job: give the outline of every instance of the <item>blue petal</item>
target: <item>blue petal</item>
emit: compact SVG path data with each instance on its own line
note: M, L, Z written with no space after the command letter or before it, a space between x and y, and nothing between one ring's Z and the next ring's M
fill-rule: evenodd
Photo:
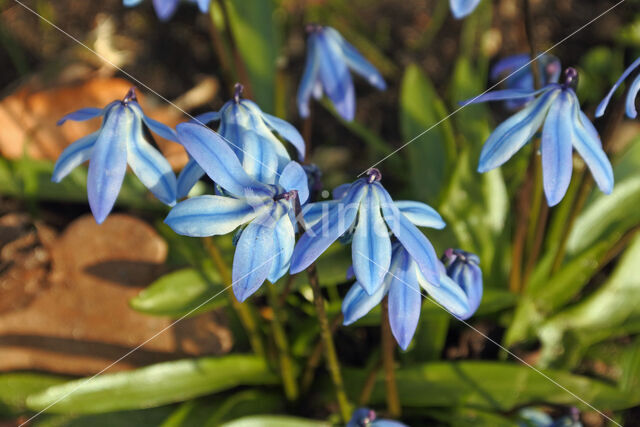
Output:
M519 54L506 57L496 62L491 69L490 76L491 81L497 81L500 76L506 73L511 73L516 70L518 70L528 65L531 60L530 54Z
M165 21L171 18L171 17L175 12L178 6L179 0L153 0L153 4L157 15L160 20Z
M87 183L88 199L93 215L98 223L102 223L112 209L122 184L126 170L127 162L127 147L133 136L132 132L134 124L137 118L133 112L124 106L117 106L109 111L91 154Z
M634 119L637 117L636 102L636 98L640 89L640 74L634 80L630 86L628 92L626 100L626 113L628 117Z
M284 168L279 178L279 185L288 191L297 190L299 201L301 205L305 203L309 196L308 181L307 176L303 168L296 162L292 161Z
M311 203L307 204L302 207L302 212L305 223L307 228L314 226L315 224L319 222L324 218L325 220L332 206L337 205L338 201L326 201L322 202Z
M344 60L340 47L333 39L321 31L317 36L317 44L321 60L319 64L319 76L324 91L333 104L339 115L347 121L352 121L355 114L355 94L352 79L345 61Z
M310 265L339 237L354 223L360 203L360 201L364 194L364 180L358 180L353 185L346 196L340 201L329 205L328 212L326 216L306 231L299 240L294 250L291 263L291 273L295 274L305 269Z
M182 123L177 126L177 131L180 141L187 151L216 183L232 194L239 197L245 197L247 192L252 190L261 193L272 193L271 189L253 179L245 172L232 149L227 144L217 133L200 125L189 123Z
M332 191L332 195L333 199L341 199L347 192L352 184L353 183L347 183L340 185L337 187Z
M383 419L377 418L371 423L371 427L409 427L405 424L394 420Z
M604 113L613 95L617 89L622 83L640 64L640 58L638 58L627 68L614 85L606 96L597 107L595 117L601 117Z
M324 31L333 38L340 47L345 61L348 67L358 74L365 78L370 84L380 90L386 90L386 84L382 76L376 68L359 53L357 49L348 42L334 29L330 27L325 27Z
M469 317L470 307L468 299L466 295L460 286L445 274L442 274L436 283L440 285L434 285L429 281L418 275L418 279L421 286L429 295L436 302L452 314L463 319Z
M210 112L206 112L199 115L194 116L191 122L200 124L205 125L211 122L220 120L220 112L212 111Z
M279 134L283 138L291 143L296 149L298 153L299 160L304 160L306 147L303 138L295 127L284 120L266 113L262 113L262 117L268 126Z
M274 251L275 258L268 276L268 280L273 284L279 279L284 276L289 268L292 255L295 243L295 235L294 228L289 215L283 214L277 222L273 233ZM284 213L286 209L281 207Z
M574 128L575 137L573 141L574 148L583 159L589 168L600 190L606 194L611 194L614 184L614 177L611 164L603 149L597 132L589 120L580 109L578 103L575 101L572 121Z
M480 0L450 0L450 4L451 10L453 14L456 19L460 19L465 17L471 13L477 6L480 2Z
M549 91L549 86L536 91L532 91L527 89L510 89L498 90L487 92L459 103L459 105L463 106L485 102L493 101L514 100L531 98L543 92ZM557 85L553 85L554 88Z
M241 303L256 291L266 280L275 259L282 254L276 251L274 239L274 225L271 212L267 212L261 217L254 220L243 230L234 255L232 274L234 294Z
M410 343L417 327L420 315L421 303L421 292L418 280L418 272L417 267L409 255L405 250L398 250L395 255L398 259L397 267L393 269L391 282L389 288L388 311L389 309L389 320L393 335L402 349L406 350Z
M479 267L471 263L457 263L450 275L451 279L459 285L460 285L466 295L469 306L469 310L467 314L464 318L468 318L476 311L480 304L483 292L483 282L482 273Z
M123 5L127 7L129 7L137 5L143 1L141 0L123 0Z
M541 144L543 180L544 190L549 206L554 206L562 200L570 183L572 172L572 152L573 148L571 143L574 139L573 116L573 101L569 93L563 91L550 107L543 129Z
M177 198L180 199L186 197L192 188L205 173L204 171L197 163L193 158L190 158L188 162L182 170L179 175L177 179Z
M75 168L84 162L90 159L93 147L101 131L99 130L76 141L67 147L66 147L57 160L54 169L52 176L52 181L58 183Z
M428 205L424 203L413 201L394 201L395 205L407 218L410 221L416 226L433 228L438 229L442 229L447 225L437 211Z
M163 138L174 142L178 142L178 138L175 131L171 128L145 115L140 106L137 102L130 101L129 105L142 119L146 125L151 130L158 135Z
M380 287L391 262L391 244L387 229L380 211L380 202L373 190L369 188L363 198L359 208L358 221L353 238L352 247L352 259L355 276L367 293L372 294Z
M508 119L496 128L485 143L482 150L479 161L478 172L486 172L501 165L509 159L523 146L527 143L539 128L543 122L549 107L552 102L558 96L559 90L552 90L545 93L536 100L532 102L525 108Z
M243 128L240 132L240 136L242 143L242 149L243 153L242 162L242 166L248 175L262 183L273 185L276 181L278 165L278 158L275 152L260 134L250 129Z
M364 316L382 301L389 288L389 280L385 280L382 286L378 287L374 294L370 295L366 292L361 284L357 282L352 286L345 296L342 303L342 311L344 318L343 323L345 326L353 323Z
M378 182L373 184L378 196L382 202L382 210L385 221L396 237L402 244L416 262L421 272L428 280L432 280L437 283L439 267L439 261L433 247L427 238L408 220L406 216L399 211L386 191Z
M64 116L59 120L58 119L57 125L61 125L68 120L77 121L84 121L101 116L110 107L108 106L103 109L101 108L85 108L75 111Z
M144 139L142 124L140 120L135 120L133 125L132 138L127 145L127 159L128 163L135 174L139 179L158 199L169 206L173 206L176 201L176 178L170 165L163 155Z
M176 233L193 237L202 237L216 235L223 235L231 232L241 225L251 220L265 210L267 206L253 206L246 201L223 196L205 195L187 199L179 203L171 209L165 221Z
M313 92L315 86L318 80L319 70L319 54L317 50L317 34L313 34L308 37L307 45L307 53L304 71L297 94L297 104L300 116L304 118L308 117L310 113L309 106L309 100Z
M197 0L197 3L201 12L204 13L208 12L209 8L209 3L210 5L211 0Z

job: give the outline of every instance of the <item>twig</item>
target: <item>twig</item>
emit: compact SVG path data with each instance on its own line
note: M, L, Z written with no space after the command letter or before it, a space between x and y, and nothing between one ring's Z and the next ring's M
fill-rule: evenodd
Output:
M271 325L275 343L278 351L280 366L280 373L282 377L285 394L289 401L295 401L298 397L298 387L294 370L294 365L290 354L288 340L280 318L279 312L280 306L278 302L278 297L275 285L266 285L268 289L268 296L269 302L273 311L273 315L271 321Z
M382 303L382 320L381 327L382 357L385 375L386 395L387 405L390 416L394 418L399 418L401 414L401 408L395 376L394 358L395 344L390 325L388 313L388 299L386 296Z

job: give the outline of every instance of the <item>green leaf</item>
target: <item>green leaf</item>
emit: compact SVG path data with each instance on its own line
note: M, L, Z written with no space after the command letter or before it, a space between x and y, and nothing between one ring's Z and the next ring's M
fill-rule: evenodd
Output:
M328 427L331 425L328 422L315 420L305 419L296 417L280 415L263 415L259 416L254 416L244 417L224 424L220 427Z
M280 30L274 16L275 6L273 0L226 0L225 4L228 12L230 26L237 48L249 75L253 96L262 109L267 112L273 112L275 105L275 85L277 66L277 59L280 47Z
M168 316L176 318L187 315L192 316L219 308L227 305L228 301L224 293L225 287L221 282L217 272L213 271L207 276L204 272L188 268L167 274L158 279L130 300L129 304L135 310L147 314L159 316Z
M25 411L26 407L25 401L28 395L41 391L47 388L68 381L63 377L45 374L25 373L9 373L0 375L0 415L10 416L19 414Z
M447 110L428 77L415 65L410 65L406 70L402 80L400 98L400 117L401 133L405 142L410 144L405 148L409 164L409 170L415 198L434 204L439 200L441 190L443 189L455 157L456 147L451 123L446 120L437 124L447 116Z
M46 412L76 414L99 413L121 410L147 408L180 401L232 388L241 385L276 384L279 380L268 368L263 359L248 355L231 355L227 356L184 360L161 363L131 371L100 375L92 379L80 379L51 387L40 393L27 397L27 407L37 411L43 410L53 404Z
M84 427L88 426L95 427L155 427L161 424L162 422L172 410L168 405L162 407L130 411L120 411L101 414L75 415L53 415L43 414L34 419L34 424L38 427Z

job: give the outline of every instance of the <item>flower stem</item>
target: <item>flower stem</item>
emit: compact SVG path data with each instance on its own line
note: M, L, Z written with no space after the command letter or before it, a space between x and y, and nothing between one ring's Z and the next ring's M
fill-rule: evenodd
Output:
M533 29L533 20L531 12L530 0L523 0L523 12L524 24L529 46L531 61L530 66L534 81L534 88L537 89L541 88L541 80L540 71L536 61L537 53L536 42Z
M381 328L382 356L385 375L386 395L387 405L390 417L399 418L401 414L401 408L395 376L394 357L395 345L391 330L388 312L388 299L386 296L382 303L382 317Z
M301 382L301 387L303 391L307 391L312 385L316 369L319 367L323 354L323 342L321 338L316 344L307 360L307 362ZM331 321L330 326L331 334L335 333L338 327L343 320L343 316L341 312Z
M321 335L325 356L325 360L334 386L341 415L345 424L350 419L351 413L351 405L346 394L340 368L339 362L335 348L329 323L325 308L325 301L322 295L315 266L312 264L307 270L308 277L313 293L313 298L321 331Z
M280 367L280 373L282 377L285 394L289 401L295 401L298 397L298 385L296 381L296 376L294 370L294 364L290 354L288 340L279 314L281 306L278 302L278 296L275 285L266 285L268 289L268 297L270 305L273 311L273 316L271 324L274 340L278 351Z
M249 338L250 344L255 354L265 357L265 349L254 317L249 302L240 303L235 297L231 286L232 280L232 276L218 248L210 237L204 237L203 241L206 248L227 289L231 303L245 329Z

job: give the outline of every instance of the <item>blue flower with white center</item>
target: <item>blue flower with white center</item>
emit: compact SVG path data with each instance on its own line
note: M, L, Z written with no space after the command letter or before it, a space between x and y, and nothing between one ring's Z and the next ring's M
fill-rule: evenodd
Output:
M183 123L177 126L178 138L191 156L203 167L205 171L228 195L207 195L190 198L177 204L170 212L165 221L178 234L195 237L201 237L227 234L245 224L236 245L232 273L234 294L241 303L256 291L266 279L274 283L287 272L294 246L295 203L304 204L308 197L307 177L302 167L296 162L290 162L279 175L277 183L267 184L257 181L246 173L233 150L217 133L203 126L192 123Z
M379 418L377 416L376 412L368 408L360 408L355 410L351 418L346 427L407 427L407 425L397 421Z
M306 28L308 33L306 62L302 79L298 90L297 99L298 109L302 118L310 116L309 101L312 94L318 100L325 93L341 117L348 121L353 121L355 114L355 91L349 69L365 78L371 85L380 90L386 89L386 84L379 71L332 27L309 24Z
M531 56L528 54L519 54L506 57L498 61L491 69L491 80L495 82L506 76L504 84L507 89L514 89L526 91L534 91L534 78L531 66ZM536 57L536 63L538 67L542 86L552 83L558 83L562 69L560 60L554 56L549 54L543 54ZM517 110L535 98L533 97L523 99L509 100L505 101L506 108L510 110Z
M291 159L283 143L276 137L275 133L292 144L297 151L300 160L304 160L305 152L304 140L296 128L286 121L262 111L257 104L249 100L241 98L243 88L241 84L236 84L234 98L223 105L220 111L204 113L195 117L192 122L204 124L219 120L218 133L229 145L236 154L246 172L255 179L266 184L275 184L277 176L289 163ZM195 183L204 175L204 169L192 157L178 177L178 199L186 196Z
M412 256L425 277L437 283L439 261L431 244L415 225L440 229L445 227L444 221L434 209L423 203L411 201L394 201L380 183L381 175L377 169L370 169L365 176L350 184L343 185L334 190L334 196L337 200L313 203L303 209L304 220L310 225L298 241L293 253L291 263L291 273L297 273L309 267L330 245L351 228L354 227L352 243L352 260L355 277L369 295L373 295L380 289L391 262L392 245L389 235L389 229Z
M349 325L361 318L381 302L384 297L388 294L388 308L389 320L392 332L400 347L406 351L414 335L419 321L422 301L422 295L421 288L425 290L433 299L457 317L464 318L471 310L471 300L461 287L447 276L443 265L439 261L437 265L438 274L436 280L429 280L425 278L412 255L400 244L396 242L393 247L392 259L382 285L371 295L366 292L364 286L359 281L354 284L345 296L342 305L342 310L344 317L344 325Z
M572 154L574 148L586 163L601 191L608 194L612 191L614 180L612 167L604 151L597 131L585 114L581 111L578 98L573 88L577 82L577 71L569 67L565 72L565 80L564 84L552 83L537 91L510 89L489 92L462 103L464 105L486 101L527 99L533 95L537 98L497 127L484 144L479 161L478 172L485 172L500 166L508 160L533 137L543 124L541 146L544 191L549 206L554 206L562 200L570 183L573 166Z
M59 126L67 120L82 121L104 116L102 124L99 130L74 142L62 152L55 165L52 177L52 182L59 182L76 167L89 159L87 187L89 205L97 222L102 223L111 211L120 190L128 164L139 179L156 197L164 203L171 206L176 203L176 178L169 164L162 154L148 142L145 137L143 124L158 135L166 139L177 142L177 135L171 128L146 116L138 103L132 87L122 101L115 101L102 108L84 108L68 114L58 121Z
M613 95L627 77L636 69L640 66L640 58L638 58L626 69L607 95L598 106L596 110L596 117L602 117ZM626 115L630 118L635 119L637 116L637 112L635 103L637 96L640 91L640 73L633 80L628 90L626 100Z
M153 5L158 17L161 21L167 21L173 16L181 0L153 0ZM210 0L190 0L190 2L198 4L200 11L204 13L208 12ZM129 7L136 6L142 2L142 0L123 0L124 6Z
M473 12L480 2L480 0L450 0L450 6L452 13L456 19L461 19L467 16Z
M482 272L479 266L480 261L477 255L458 249L448 249L445 253L442 260L446 270L447 276L461 288L467 297L469 307L469 311L461 314L457 314L458 318L465 320L472 316L479 306L482 298L483 290L483 283Z

